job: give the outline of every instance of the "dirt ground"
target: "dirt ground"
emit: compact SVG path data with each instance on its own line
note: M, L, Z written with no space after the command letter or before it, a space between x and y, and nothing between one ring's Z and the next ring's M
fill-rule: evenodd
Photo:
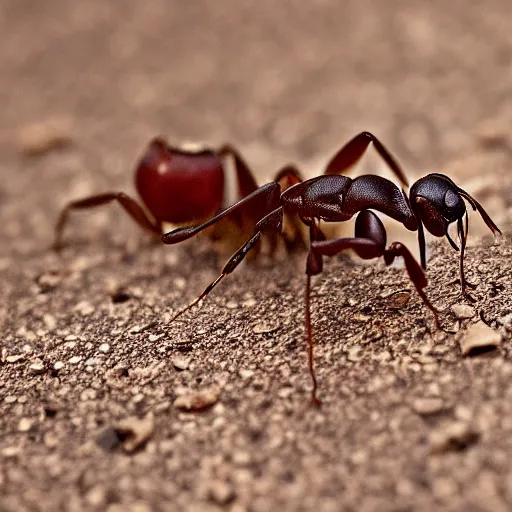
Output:
M300 1L140 2L78 2L21 0L0 3L0 105L0 298L0 511L95 511L385 511L429 510L502 511L512 510L512 287L510 221L512 217L512 46L510 1ZM223 282L205 303L171 324L172 313L195 297L218 272L223 259L205 238L174 247L154 245L115 207L72 217L61 258L49 251L56 215L67 200L110 189L133 193L132 168L151 137L161 133L174 142L186 140L237 144L263 184L282 165L293 161L312 176L343 143L360 130L373 131L392 150L412 178L434 171L447 173L483 203L505 234L495 241L476 214L472 218L466 273L476 287L474 306L463 300L457 283L457 255L445 241L431 243L428 295L441 312L444 331L438 331L408 282L404 269L357 264L345 256L327 261L324 273L313 280L313 320L321 409L312 408L303 329L304 253L274 262L261 259L244 266Z

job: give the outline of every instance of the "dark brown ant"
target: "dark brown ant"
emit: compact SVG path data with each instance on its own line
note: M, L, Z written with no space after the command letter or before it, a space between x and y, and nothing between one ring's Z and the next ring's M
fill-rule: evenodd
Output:
M240 154L233 146L225 145L217 150L207 149L195 151L169 146L161 138L155 138L150 142L135 171L135 185L144 207L124 192L108 192L91 196L70 202L61 211L55 230L54 249L59 251L62 247L62 235L71 211L92 208L117 201L140 227L158 236L162 235L164 223L184 225L205 220L218 213L225 206L226 172L225 159L229 158L233 159L238 200L257 190L258 186L249 168ZM231 229L224 227L211 234L215 238L221 238L226 231L232 232L234 224L243 236L247 231L251 232L255 224L262 216L257 208L240 212L234 212L229 218ZM274 178L285 188L301 180L299 172L291 166L282 169Z
M282 191L277 183L270 183L259 188L230 207L200 225L176 229L161 236L164 244L176 244L192 237L237 211L258 211L261 215L249 240L234 253L215 280L190 304L176 313L172 321L205 298L222 279L234 270L265 233L282 233L284 215L298 217L309 229L309 250L306 267L305 310L305 327L308 351L308 365L313 385L312 402L319 406L313 360L313 344L310 311L310 296L311 276L321 273L323 266L322 257L335 255L350 249L363 259L383 257L386 264L390 264L398 257L403 257L409 277L421 298L434 315L436 327L440 327L438 313L423 291L428 282L422 268L426 267L426 251L423 226L435 236L447 236L453 246L457 247L448 235L449 224L456 221L461 245L460 271L462 288L464 293L463 259L468 227L467 212L462 198L466 198L494 233L500 231L478 202L461 189L448 177L438 174L432 174L417 181L411 189L410 198L392 182L379 176L365 175L352 179L341 174L357 163L372 141L380 155L406 188L407 179L393 157L376 137L364 131L343 146L327 165L324 175L297 183ZM418 230L422 267L402 243L394 242L386 249L386 231L381 221L370 209L379 211L401 223L410 231ZM356 214L355 237L326 240L318 222L342 222L351 219ZM462 218L467 222L463 230Z
M316 394L317 386L313 362L313 345L310 312L310 294L311 276L322 272L322 256L331 256L352 248L363 259L383 258L388 265L397 257L403 257L410 278L423 301L432 312L439 328L439 322L437 312L423 291L428 282L420 266L404 245L396 242L386 248L386 232L381 220L368 209L378 210L399 222L412 232L418 228L417 218L411 209L406 196L394 183L382 177L367 175L352 179L340 174L358 161L372 141L380 155L402 182L406 184L406 178L395 160L383 145L371 133L363 132L354 138L340 150L327 167L324 175L297 183L282 191L278 183L274 182L264 185L236 203L200 225L176 229L162 235L162 241L167 244L175 244L190 238L236 212L241 211L259 212L260 220L256 223L252 236L230 258L217 279L207 286L203 293L187 306L176 313L172 321L205 298L221 280L235 269L264 234L281 234L285 215L297 218L309 229L309 251L306 267L305 320L310 375L313 383L312 400L315 405L321 404ZM343 222L356 215L355 237L327 240L319 226L319 221L332 222Z

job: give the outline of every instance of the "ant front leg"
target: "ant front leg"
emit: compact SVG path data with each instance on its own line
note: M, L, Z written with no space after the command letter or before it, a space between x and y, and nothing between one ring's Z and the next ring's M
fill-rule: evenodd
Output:
M188 239L228 216L239 213L245 208L257 208L267 213L256 223L253 236L233 254L222 270L218 278L208 285L202 293L187 306L177 312L171 320L171 322L204 299L224 277L231 273L257 244L262 234L266 232L280 232L282 228L283 210L280 204L280 192L278 183L271 183L261 187L206 222L198 226L179 228L170 232L163 234L161 238L164 244L175 244Z
M377 152L391 170L399 180L404 188L408 188L408 180L401 168L395 159L382 143L371 132L362 132L353 138L338 151L330 161L327 166L324 173L329 175L336 174L342 174L358 162L365 152L370 144L373 143Z
M466 287L475 288L477 286L471 283L466 280L464 270L464 261L468 232L468 216L466 213L465 218L465 224L463 225L462 219L457 219L457 227L458 235L460 242L459 272L459 277L461 285L461 290L462 294L468 301L472 302L476 302L476 300L466 289Z
M52 247L55 251L59 251L62 247L62 234L69 217L70 211L75 210L94 208L109 203L113 201L117 201L136 223L144 229L155 234L161 235L161 226L159 222L151 220L144 210L134 199L123 193L110 192L112 193L105 193L92 196L71 202L64 207L59 216L55 229L55 237Z

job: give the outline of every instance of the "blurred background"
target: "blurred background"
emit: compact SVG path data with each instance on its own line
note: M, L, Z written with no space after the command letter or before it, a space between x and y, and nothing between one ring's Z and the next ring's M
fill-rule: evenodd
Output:
M501 493L512 503L510 377L510 244L473 246L466 260L469 280L479 283L477 304L456 317L448 309L461 299L456 280L458 259L445 240L430 268L429 296L454 330L479 318L502 332L502 347L488 358L462 358L456 335L430 331L431 320L415 299L402 311L395 311L387 291L411 285L381 263L365 269L334 261L313 287L313 320L318 343L318 374L327 405L319 414L307 406L309 385L303 341L303 257L265 268L249 265L226 280L184 324L169 325L171 312L192 300L219 272L210 244L174 248L141 246L140 230L115 206L74 216L65 237L70 246L61 259L49 251L58 212L68 200L110 190L134 194L133 171L149 140L159 134L175 145L187 140L215 146L228 142L239 148L262 184L286 163L297 163L307 177L318 173L338 148L361 130L372 131L390 149L412 180L430 172L445 172L478 199L505 233L512 210L512 73L511 0L170 0L78 1L4 0L0 2L0 428L0 502L8 495L14 510L97 510L146 512L165 500L169 510L211 511L340 510L341 496L351 511L437 510L447 502L446 510L511 510L490 500ZM126 415L155 412L155 432L147 447L134 454L106 453L97 446L97 437ZM227 383L216 405L204 414L179 413L172 403L177 393L218 382ZM446 435L447 454L430 453L430 436L446 424L455 426ZM490 233L474 214L470 233ZM361 167L372 172L381 164L371 155ZM122 506L135 498L142 501L132 508ZM432 409L431 397L442 398Z
M268 180L279 166L296 161L308 176L315 174L344 142L361 130L371 130L388 146L411 176L444 170L448 162L471 154L479 144L506 144L512 115L512 40L509 36L512 7L507 0L444 1L398 0L383 2L365 0L263 1L127 1L121 3L98 1L79 2L24 0L0 3L0 60L2 68L0 127L2 213L11 220L4 228L9 239L29 230L46 240L51 230L48 220L67 199L112 188L133 192L132 171L150 138L160 133L173 142L196 141L216 145L229 141L239 147L261 181Z

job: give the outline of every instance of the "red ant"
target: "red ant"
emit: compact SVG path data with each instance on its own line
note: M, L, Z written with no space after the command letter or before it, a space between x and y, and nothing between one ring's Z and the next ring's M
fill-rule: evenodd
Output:
M228 144L217 150L207 149L197 151L187 150L167 145L161 138L155 138L150 142L135 171L135 185L144 206L123 192L110 192L94 195L68 203L62 210L56 225L53 247L57 251L62 248L62 235L71 211L92 208L117 201L140 227L158 236L162 235L164 223L183 225L205 220L220 212L225 203L226 175L225 159L229 158L233 159L237 189L237 200L246 196L259 188L247 165L237 150ZM252 229L262 215L257 206L254 210L237 211L229 216L229 221L244 233ZM274 178L285 188L302 180L299 173L293 166L286 166ZM227 228L212 233L212 237L222 237Z

